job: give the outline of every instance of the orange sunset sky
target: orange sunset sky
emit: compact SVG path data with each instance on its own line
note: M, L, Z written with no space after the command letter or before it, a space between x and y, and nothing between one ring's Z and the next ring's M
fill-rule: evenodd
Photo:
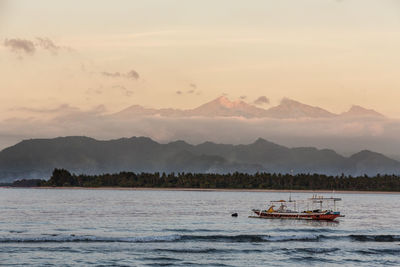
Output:
M133 104L159 108L163 107L188 108L199 105L223 94L233 99L241 98L251 103L260 96L269 97L272 106L287 97L334 112L343 112L353 104L372 108L390 117L399 118L400 80L400 1L392 0L256 0L246 1L224 0L201 0L89 1L0 0L0 119L12 118L20 108L51 109L65 104L82 109L90 109L103 104L107 112L114 112Z

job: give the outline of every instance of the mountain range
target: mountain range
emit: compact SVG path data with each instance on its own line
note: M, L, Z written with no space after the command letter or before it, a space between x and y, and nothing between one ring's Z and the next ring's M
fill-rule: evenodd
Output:
M308 105L287 98L283 99L279 105L266 109L247 103L241 100L231 101L226 96L221 96L196 108L183 110L179 109L166 108L162 109L146 108L139 105L133 105L109 116L116 118L129 118L135 116L151 116L155 115L167 117L233 117L256 118L296 119L297 118L351 118L366 117L383 118L383 115L373 110L354 105L346 112L339 114L332 113L322 108Z
M185 172L212 173L245 172L251 173L260 172L283 173L321 173L331 175L353 175L400 174L400 163L381 154L365 150L348 157L341 156L333 150L308 147L290 148L276 144L260 138L251 144L243 145L219 144L211 142L206 142L196 145L189 144L184 141L177 141L164 144L158 143L147 137L137 137L116 139L107 141L102 141L87 137L74 136L49 139L35 139L25 140L0 152L0 181L5 182L26 178L48 178L54 168L65 168L75 173L96 174L125 171L144 172Z

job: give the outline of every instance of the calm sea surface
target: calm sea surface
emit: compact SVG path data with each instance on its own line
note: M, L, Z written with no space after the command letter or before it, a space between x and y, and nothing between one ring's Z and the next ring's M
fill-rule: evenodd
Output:
M337 223L285 220L248 219L251 208L264 208L268 200L288 199L288 193L240 192L157 191L28 189L4 189L0 190L0 265L49 266L89 265L102 266L157 266L161 265L184 266L258 266L262 265L277 266L287 265L300 266L400 266L400 194L335 194L342 198L341 209L346 216ZM310 197L310 193L293 193L291 198L302 199ZM239 212L237 219L230 216L233 212ZM332 194L323 194L329 198Z

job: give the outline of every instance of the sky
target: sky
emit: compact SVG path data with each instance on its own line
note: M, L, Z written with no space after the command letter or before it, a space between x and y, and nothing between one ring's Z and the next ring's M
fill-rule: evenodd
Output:
M191 108L224 94L234 99L241 98L250 102L265 95L273 106L286 96L314 106L321 106L332 112L343 112L353 104L375 109L390 117L399 118L400 81L399 76L400 48L400 1L392 0L270 0L237 1L233 0L180 0L110 1L90 0L86 1L18 0L0 0L0 119L16 116L16 111L34 109L51 110L62 105L88 110L101 107L106 112L114 112L134 104L158 108L166 107Z

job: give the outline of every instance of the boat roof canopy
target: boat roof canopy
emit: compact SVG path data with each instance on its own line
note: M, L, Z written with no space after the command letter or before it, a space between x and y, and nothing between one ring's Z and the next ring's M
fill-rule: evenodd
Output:
M343 199L334 197L328 197L328 198L320 196L316 196L316 197L309 198L305 200L288 200L290 201L282 200L270 201L270 203L279 203L296 202L309 202L311 201L317 203L328 201L340 201Z
M331 197L327 198L323 197L311 197L313 198L308 198L308 200L319 201L340 201L343 199L339 198Z

